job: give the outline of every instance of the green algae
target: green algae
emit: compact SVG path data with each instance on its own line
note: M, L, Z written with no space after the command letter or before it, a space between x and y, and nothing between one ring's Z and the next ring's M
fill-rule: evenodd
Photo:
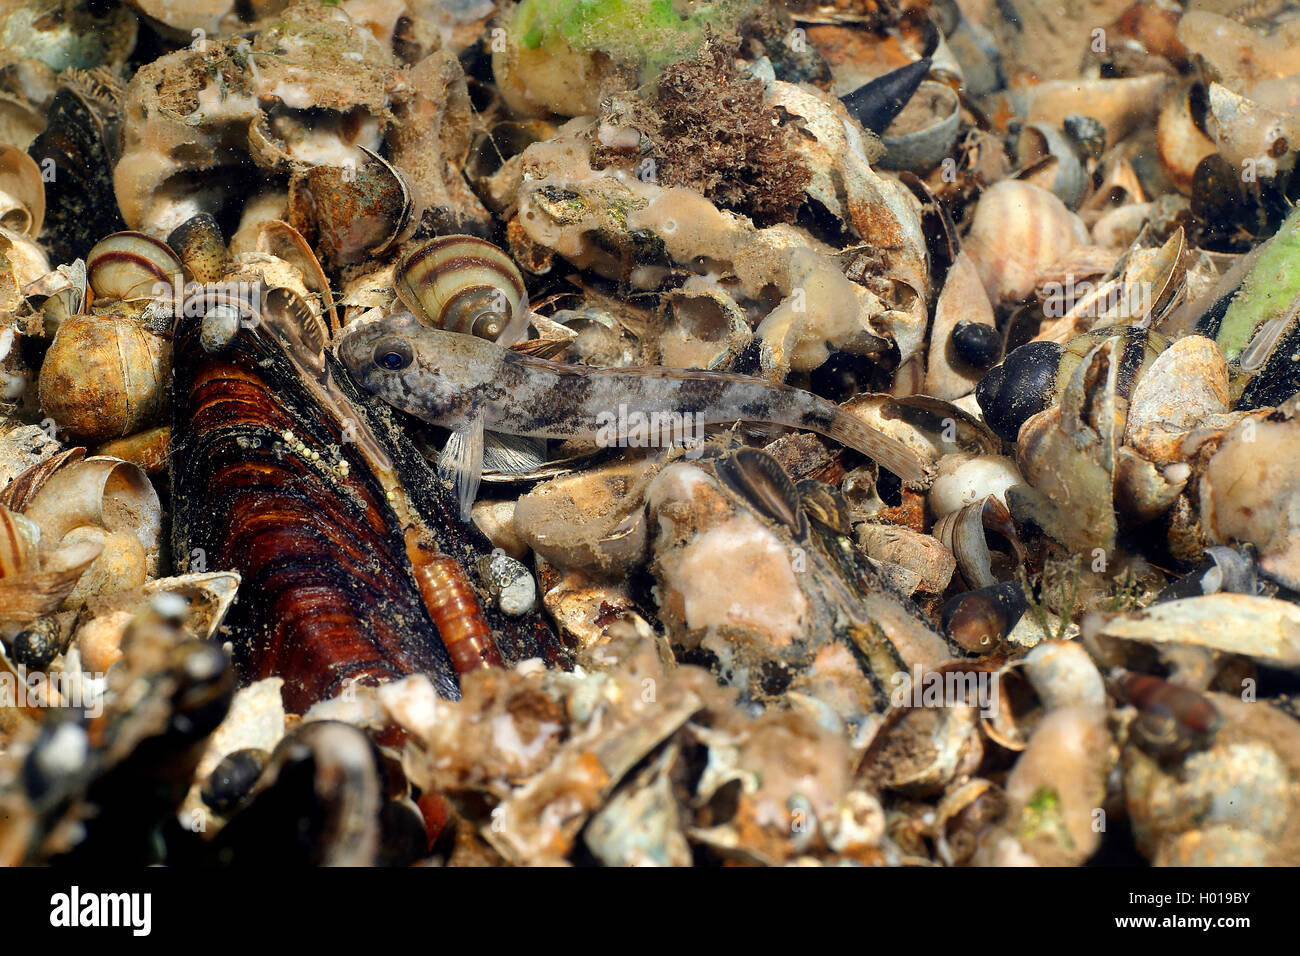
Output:
M1294 209L1262 251L1224 315L1216 340L1228 361L1236 361L1262 324L1283 318L1300 294L1300 208Z
M650 81L666 64L694 56L703 44L708 30L723 31L732 29L759 6L756 0L718 0L712 3L666 0L524 0L517 9L512 28L520 46L529 50L569 48L584 53L604 53L617 63L635 68L643 81Z

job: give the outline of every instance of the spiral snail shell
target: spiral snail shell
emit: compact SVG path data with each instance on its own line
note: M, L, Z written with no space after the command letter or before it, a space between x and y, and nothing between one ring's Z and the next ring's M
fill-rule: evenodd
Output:
M37 388L42 408L58 426L79 439L96 443L132 434L158 422L167 409L171 363L171 344L169 339L118 313L107 316L84 314L62 321L41 367Z
M509 345L522 331L527 319L527 293L519 270L507 255L491 243L469 235L449 235L430 240L420 245L402 259L396 270L396 291L401 301L425 323L434 327L471 334Z
M150 297L159 284L169 287L182 272L182 262L167 244L143 233L123 231L108 236L96 244L87 255L87 278L96 298L126 301Z
M40 168L34 160L23 151L12 146L0 146L0 224L18 233L34 238L41 232L45 213L45 197L44 184Z

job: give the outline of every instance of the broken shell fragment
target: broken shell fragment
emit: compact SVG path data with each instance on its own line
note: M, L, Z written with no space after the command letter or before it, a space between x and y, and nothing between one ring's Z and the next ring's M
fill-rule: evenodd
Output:
M935 538L953 553L962 577L971 588L988 588L1010 572L1007 556L992 551L989 547L986 531L992 531L1009 543L1011 551L1009 558L1013 567L1023 563L1023 552L1006 505L996 497L988 495L947 514L936 521L932 532Z
M665 295L670 324L658 338L659 363L669 367L715 369L725 369L752 341L753 336L743 310L729 295L717 288L692 289L684 288Z
M958 135L960 124L960 100L950 86L933 81L924 81L881 135L886 151L880 163L886 168L925 173L935 168L952 150Z
M994 313L978 272L968 254L962 250L954 259L936 303L933 326L931 331L925 392L935 397L952 400L968 394L977 383L982 373L1001 358L1002 342L996 330Z
M1143 610L1121 614L1091 623L1086 629L1098 636L1128 640L1150 645L1185 644L1227 654L1241 654L1284 668L1300 668L1300 609L1290 602L1254 595L1220 593L1159 603Z
M43 177L40 168L30 156L13 146L0 146L0 225L14 232L35 238L41 231L45 214L45 193Z
M922 795L940 793L946 785L977 767L983 756L983 745L979 733L976 707L965 702L942 707L914 707L909 709L898 723L882 733L886 735L873 759L872 772L882 774L883 787L911 795Z
M1006 179L987 189L978 202L964 248L971 258L993 304L1023 300L1031 294L1043 271L1078 247L1088 245L1091 239L1082 220L1050 192L1027 182Z
M1259 553L1259 566L1264 573L1293 588L1300 584L1300 541L1295 522L1295 503L1300 492L1294 470L1285 466L1300 449L1300 427L1293 400L1260 421L1251 416L1228 430L1208 463L1200 480L1201 522L1212 542L1223 544L1240 542L1253 544Z
M92 526L111 533L122 532L135 537L144 552L149 573L157 573L162 522L162 507L156 491L142 471L135 465L111 458L90 458L65 465L48 478L24 509L24 515L41 529L41 553L46 554L59 550L65 536L76 529Z
M857 542L873 559L904 567L920 576L922 590L932 594L942 594L947 588L957 565L949 549L936 538L893 524L876 524L867 522L857 526Z

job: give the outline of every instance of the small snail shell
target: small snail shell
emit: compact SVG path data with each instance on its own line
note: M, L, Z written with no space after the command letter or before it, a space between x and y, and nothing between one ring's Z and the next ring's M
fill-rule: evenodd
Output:
M526 318L526 290L519 270L507 255L489 242L469 235L450 235L425 242L403 258L396 269L396 290L401 301L425 323L438 328L473 334L486 339L502 341L505 334L520 329Z
M480 560L479 565L497 605L506 615L515 616L531 611L536 604L536 584L532 574L522 562L498 550L493 554Z
M318 234L318 248L324 260L336 266L356 264L370 257L382 257L411 235L419 223L422 207L410 182L404 173L370 150L359 147L366 160L360 165L333 166L313 165L301 180L291 183L290 212L297 206L296 197L307 193L312 221ZM305 228L306 223L290 218L295 228Z
M1051 192L1031 183L1005 179L984 191L978 203L963 248L972 259L993 305L1026 299L1033 291L1041 275L1052 265L1078 247L1090 244L1091 238L1082 220Z
M77 437L94 443L129 435L157 422L166 410L168 383L171 371L171 342L137 323L118 316L79 315L63 321L45 357L39 376L38 389L41 406L57 425Z
M182 275L182 262L167 244L143 233L126 231L112 234L95 245L86 256L88 282L97 298L116 300L128 300L146 298L154 295L155 287L160 283L169 287Z
M39 166L27 153L13 146L1 146L0 151L0 224L18 233L34 238L39 234L44 221L45 207L45 194L43 177Z
M1023 590L1017 581L1000 583L956 595L945 604L941 613L941 625L948 636L966 650L980 655L994 651L1024 614L1028 606Z
M938 475L931 487L928 498L931 509L937 520L991 494L1004 504L1006 489L1025 482L1013 459L1002 455L957 453L945 455L938 463Z
M11 281L17 290L23 290L32 283L36 282L49 273L51 269L49 261L41 245L29 236L10 230L0 224L0 256L7 260L6 282Z
M1062 350L1061 345L1048 341L1032 341L1013 350L1002 363L989 371L979 382L975 391L976 399L990 428L1007 441L1015 441L1021 427L1028 418L1049 406L1054 398Z
M1077 209L1091 186L1091 178L1083 161L1082 152L1067 133L1047 123L1032 123L1022 126L1014 149L1021 168L1030 167L1051 157L1056 161L1034 173L1027 171L1024 177L1050 191L1064 202L1069 209Z
M21 665L29 670L45 670L61 651L60 628L56 618L52 616L39 617L13 638L9 655L13 663Z
M124 533L135 537L144 552L146 574L157 576L163 519L163 507L156 491L142 469L131 463L112 458L94 457L82 460L71 460L48 477L27 504L23 514L40 528L39 550L43 561L64 548L64 537L89 526L110 533ZM99 552L91 547L90 557L97 556Z
M1002 342L1000 333L992 326L968 320L963 320L956 323L952 332L952 343L953 349L959 358L976 369L987 369L996 363L1002 356Z
M210 283L219 281L229 269L231 259L220 229L212 215L205 212L191 217L171 232L168 237L168 245L175 250L183 264L189 278L200 283Z

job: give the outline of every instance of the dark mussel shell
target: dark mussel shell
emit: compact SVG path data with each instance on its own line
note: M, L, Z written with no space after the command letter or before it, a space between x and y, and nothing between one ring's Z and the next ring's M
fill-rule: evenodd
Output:
M1151 755L1161 759L1175 759L1190 751L1210 746L1224 719L1212 702L1202 694L1159 677L1116 668L1110 675L1111 685L1119 699L1137 708L1138 716L1131 728L1132 739Z
M304 345L276 335L267 319L243 319L227 342L211 354L200 344L202 315L177 318L171 486L174 490L173 553L178 568L238 571L242 576L240 598L225 621L242 681L281 676L286 707L297 714L358 680L368 684L424 672L449 699L459 697L457 671L447 646L464 644L462 630L487 639L486 651L510 662L538 655L563 667L569 654L539 613L508 619L479 596L488 593L474 566L492 547L478 529L460 522L455 499L392 422L386 410L362 397L330 354L314 355L312 369L292 360L288 349ZM458 592L443 598L455 615L441 615L443 632L422 597L416 567L418 552L437 555L442 567L459 563ZM386 457L401 484L395 493L371 468L376 456ZM319 381L325 381L332 409L323 408Z
M916 61L874 79L841 98L849 112L867 129L877 134L883 133L903 109L914 94L931 67L931 61L928 57Z
M246 802L266 766L269 756L266 752L255 749L242 749L233 752L224 757L212 771L203 785L200 796L204 803L218 813L227 816Z
M805 521L800 504L800 498L793 482L774 457L759 449L746 447L737 450L716 463L717 474L725 483L770 519L789 528L796 538L802 538L805 530Z
M299 727L280 741L256 785L254 795L223 829L209 849L216 863L227 865L273 864L366 866L377 862L382 840L381 816L386 801L379 754L365 733L349 725L332 721L313 721Z
M53 262L71 262L86 255L99 239L128 228L119 212L112 181L113 164L107 147L114 134L112 118L106 123L96 106L80 93L65 87L55 94L49 110L47 128L32 142L28 152L46 174L46 217L41 239Z

